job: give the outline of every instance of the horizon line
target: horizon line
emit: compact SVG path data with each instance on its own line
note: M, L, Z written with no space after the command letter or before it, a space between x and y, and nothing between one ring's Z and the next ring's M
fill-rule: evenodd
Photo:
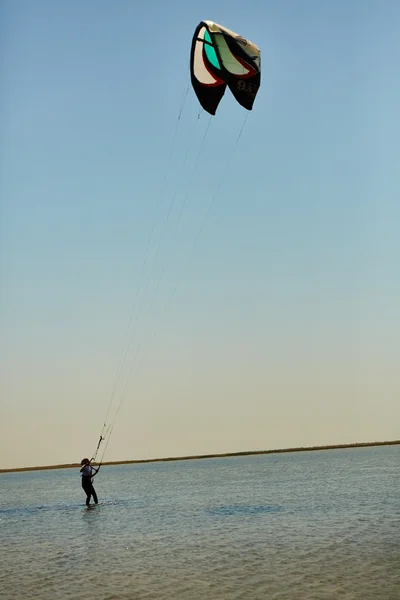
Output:
M156 458L113 461L106 461L99 464L106 466L111 466L129 464L137 464L157 462L164 462L190 460L194 460L243 456L301 452L364 447L400 445L400 440L387 441L363 442L343 444L335 444L303 447L262 450L254 450L213 454L196 455ZM79 462L67 464L20 467L5 469L0 469L1 474L6 473L21 472L41 470L53 470L71 468L77 468L81 466ZM93 465L98 465L98 462L94 462Z

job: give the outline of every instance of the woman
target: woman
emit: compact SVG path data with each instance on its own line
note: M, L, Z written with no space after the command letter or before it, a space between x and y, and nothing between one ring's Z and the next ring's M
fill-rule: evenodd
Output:
M84 458L81 462L81 467L80 471L82 475L82 486L87 496L86 501L86 505L89 506L91 496L93 496L94 502L96 504L98 504L98 500L97 495L92 483L92 478L98 473L100 466L97 470L92 467L88 458Z

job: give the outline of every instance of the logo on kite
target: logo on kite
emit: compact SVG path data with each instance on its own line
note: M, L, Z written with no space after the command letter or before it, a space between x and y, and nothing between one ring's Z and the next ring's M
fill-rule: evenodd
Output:
M260 50L256 45L233 32L211 21L202 21L196 28L192 42L190 67L192 85L199 101L204 110L214 116L227 87L229 88L239 104L248 110L252 110L253 105L260 86L261 70L261 61Z

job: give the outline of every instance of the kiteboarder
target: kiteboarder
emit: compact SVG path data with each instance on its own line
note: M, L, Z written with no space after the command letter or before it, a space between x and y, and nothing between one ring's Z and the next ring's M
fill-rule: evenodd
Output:
M100 467L96 469L91 466L91 462L88 458L84 458L81 462L81 467L80 471L82 475L82 487L87 495L86 502L86 506L89 506L91 496L93 496L94 503L97 505L98 503L98 498L95 490L93 486L92 479L98 472Z

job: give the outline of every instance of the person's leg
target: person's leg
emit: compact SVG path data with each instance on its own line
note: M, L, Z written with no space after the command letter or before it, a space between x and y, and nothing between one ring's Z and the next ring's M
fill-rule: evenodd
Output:
M95 504L98 504L98 498L95 490L93 486L93 484L91 484L91 494L93 497Z
M82 486L85 492L87 497L86 500L86 506L89 506L90 500L91 495L92 495L91 489L91 485L90 483L82 482Z

